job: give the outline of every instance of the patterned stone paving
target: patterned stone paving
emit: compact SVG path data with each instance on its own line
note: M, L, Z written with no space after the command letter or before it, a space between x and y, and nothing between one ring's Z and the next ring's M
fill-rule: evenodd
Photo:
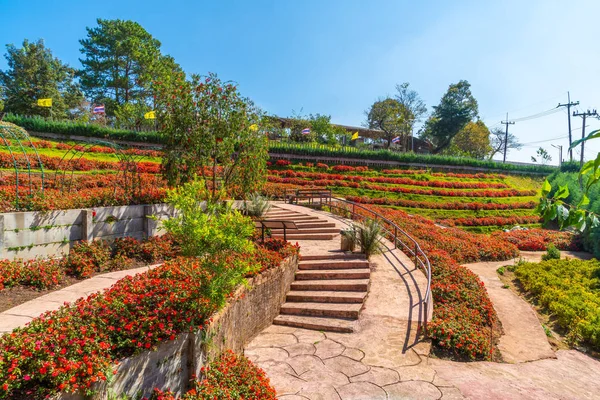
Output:
M427 356L419 353L428 351L428 345L418 345L403 353L399 349L398 342L389 342L387 349L383 348L389 336L384 333L384 338L379 339L373 336L374 332L364 330L350 334L341 334L306 330L272 325L264 331L246 348L245 355L259 366L265 370L276 390L280 399L284 400L303 399L356 399L442 399L463 398L458 390L438 377L434 369L429 364Z

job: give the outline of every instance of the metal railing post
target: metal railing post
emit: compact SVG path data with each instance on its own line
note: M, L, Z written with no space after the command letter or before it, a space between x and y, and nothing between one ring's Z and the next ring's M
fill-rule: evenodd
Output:
M394 230L394 249L397 249L397 228L395 225Z

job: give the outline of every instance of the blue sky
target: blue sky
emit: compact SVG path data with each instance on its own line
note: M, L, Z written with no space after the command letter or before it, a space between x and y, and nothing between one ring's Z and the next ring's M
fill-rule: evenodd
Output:
M395 84L408 81L430 107L436 105L450 83L467 79L479 104L480 116L491 127L496 127L508 111L510 120L546 111L567 100L567 91L581 103L580 109L600 107L600 54L596 41L600 2L596 0L562 2L550 0L458 1L343 0L215 1L135 1L1 0L0 45L43 38L55 55L74 67L79 67L79 39L85 37L85 26L94 26L96 18L134 19L161 41L163 52L172 55L188 73L217 72L222 79L238 81L242 92L270 113L285 116L295 112L330 114L333 122L357 126L364 122L364 112L378 97L393 94ZM509 154L511 160L528 161L540 145L548 149L556 162L559 154L549 144L567 145L567 118L564 110L549 116L516 123L511 129L527 145L522 151ZM581 135L581 117L573 120L574 135ZM596 144L586 150L588 159L600 150L600 145ZM586 129L600 128L600 122L593 118ZM0 69L7 66L2 57Z

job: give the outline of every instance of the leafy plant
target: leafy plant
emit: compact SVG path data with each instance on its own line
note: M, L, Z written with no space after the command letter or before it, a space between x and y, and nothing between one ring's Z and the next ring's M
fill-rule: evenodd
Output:
M268 212L271 207L269 202L269 198L258 193L255 193L250 196L248 200L244 201L244 210L246 215L254 217L261 217Z
M383 245L381 241L383 237L383 227L376 221L371 219L367 219L359 226L353 226L357 233L357 242L361 248L361 252L365 254L367 258L369 258L374 255L380 254L383 250Z
M550 244L547 249L546 253L542 256L542 260L544 261L556 259L560 259L561 258L561 254L559 249L555 246L552 244Z

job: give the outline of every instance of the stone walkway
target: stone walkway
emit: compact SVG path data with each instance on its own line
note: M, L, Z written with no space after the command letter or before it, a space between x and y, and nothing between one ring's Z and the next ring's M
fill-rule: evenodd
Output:
M371 284L368 296L353 333L341 333L323 332L272 325L265 330L246 347L245 354L265 370L281 399L395 399L408 398L429 399L450 398L459 391L436 378L436 373L428 364L429 343L418 340L417 329L424 316L422 301L426 286L426 279L423 273L415 269L410 259L386 241L387 249L383 254L372 258ZM339 234L332 241L300 241L301 255L316 254L339 250L340 239ZM328 219L341 229L349 222L331 215L297 206L277 204L281 207Z
M486 285L507 333L501 340L501 351L508 363L475 362L462 363L436 359L429 357L430 344L417 341L416 328L423 314L420 302L426 284L424 275L415 269L410 259L397 250L390 250L390 243L385 254L373 258L370 290L355 332L350 334L322 332L279 326L270 326L247 346L244 353L266 371L280 398L287 400L312 399L521 399L600 399L600 362L574 350L552 352L542 329L533 310L526 302L503 287L495 271L499 266L512 265L513 260L496 263L479 263L466 266L480 275ZM302 253L323 253L323 245L338 248L336 237L333 241L317 242L299 242ZM347 222L332 215L287 205L280 206L326 217L343 225ZM522 251L522 258L538 262L542 253ZM562 252L564 256L579 257L583 254Z
M478 275L484 283L494 307L503 326L504 334L500 337L498 347L505 362L510 363L528 362L548 358L556 358L555 354L550 345L543 328L540 323L536 313L530 304L511 290L503 287L503 283L496 272L499 267L514 265L519 259L505 261L472 263L464 265ZM520 258L526 261L539 262L544 252L528 252L522 251ZM574 258L585 258L590 255L586 253L562 252L563 257L568 256Z
M0 335L7 332L11 332L15 328L23 326L46 311L55 311L67 302L71 303L82 297L88 296L93 293L101 291L108 288L121 279L128 275L132 276L157 266L156 265L127 270L111 272L106 274L98 275L62 289L55 291L22 304L0 313Z

